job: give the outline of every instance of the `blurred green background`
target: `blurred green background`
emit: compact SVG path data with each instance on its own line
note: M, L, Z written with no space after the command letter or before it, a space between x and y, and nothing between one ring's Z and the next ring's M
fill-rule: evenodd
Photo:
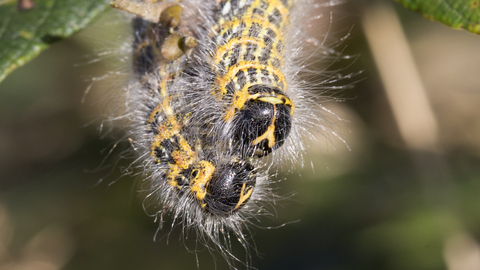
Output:
M332 137L332 143L310 148L306 163L313 162L315 170L308 166L279 174L278 194L296 194L290 199L279 202L274 216L254 221L259 227L252 230L258 252L252 252L253 265L259 269L328 269L469 270L480 269L480 131L480 37L427 20L388 1L352 1L334 8L331 39L351 34L337 49L348 55L360 55L353 60L340 60L331 68L343 68L344 74L365 70L352 80L339 81L338 86L356 81L355 88L340 91L336 96L341 102L329 102L326 106L347 120L335 127L350 147ZM114 10L73 38L57 43L30 63L12 73L0 86L0 269L82 269L197 269L197 260L200 269L227 269L220 255L199 247L196 255L193 235L184 241L178 228L170 232L168 225L153 239L158 226L142 209L141 178L121 177L121 169L132 161L117 158L128 145L118 147L109 157L108 153L117 142L120 127L99 128L120 95L123 81L105 80L94 84L82 103L85 93L93 78L114 72L122 72L123 59L114 53L123 24ZM426 99L420 106L406 88L399 95L405 99L390 99L387 81L391 74L402 83L413 83L412 74L420 77ZM400 64L381 57L397 56L405 60L397 42L383 34L376 26L385 26L386 31L407 43L417 69L405 68L405 74L396 71ZM375 45L391 41L396 46L382 45L383 54L375 50ZM388 28L397 18L393 12L397 13L402 29ZM244 253L240 247L233 248L241 260ZM434 116L422 122L425 110ZM405 114L395 113L394 106L403 110ZM110 52L114 55L108 58L100 52ZM100 63L89 63L93 59L101 59ZM408 123L419 123L409 129Z

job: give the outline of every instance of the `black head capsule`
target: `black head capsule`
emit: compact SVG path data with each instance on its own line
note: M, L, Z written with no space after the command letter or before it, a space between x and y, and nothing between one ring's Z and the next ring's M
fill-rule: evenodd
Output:
M235 212L245 205L245 204L251 196L256 183L256 174L252 165L247 162L231 162L214 173L210 182L207 188L207 193L204 199L205 206L204 209L212 214L220 216L226 216Z
M249 88L249 94L256 97L246 102L243 106L237 113L232 123L233 136L236 146L240 148L242 153L247 156L254 156L261 157L267 155L276 149L283 145L290 132L292 121L291 116L293 108L293 104L290 99L277 88L274 88L263 85L257 85Z

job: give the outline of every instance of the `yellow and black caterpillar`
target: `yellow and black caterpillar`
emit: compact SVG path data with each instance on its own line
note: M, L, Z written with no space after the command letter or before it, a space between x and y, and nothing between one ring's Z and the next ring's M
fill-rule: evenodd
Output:
M226 0L220 1L219 10L214 27L216 34L212 36L213 52L212 66L216 75L214 88L212 92L216 99L227 104L225 113L222 118L227 124L228 128L226 132L233 140L234 147L238 148L245 156L262 156L281 146L291 130L291 117L294 112L294 104L285 92L287 88L287 84L284 74L284 55L285 33L289 23L289 11L293 1L269 1L265 0L257 1Z
M287 160L301 163L303 153L308 143L305 139L313 139L316 133L338 136L331 130L329 116L337 117L321 105L319 95L312 92L312 88L321 88L318 81L307 81L298 74L303 73L318 80L319 71L309 69L307 60L313 57L304 52L306 33L301 30L304 26L303 16L309 16L309 7L313 10L320 8L314 1L298 0L218 0L208 1L210 16L193 29L197 32L198 46L192 51L191 64L187 72L192 75L184 91L185 95L191 100L193 117L204 124L208 134L224 149L228 149L245 158L256 158L273 154L273 165L279 164ZM325 73L326 84L333 79Z
M286 95L287 82L284 75L284 61L285 33L289 24L289 11L294 1L250 0L227 0L212 2L212 19L206 21L204 29L205 34L199 37L199 48L193 52L196 63L191 66L189 73L194 74L185 95L190 96L198 109L194 110L194 117L205 123L209 133L216 137L219 144L224 144L224 147L236 152L244 158L265 156L283 144L291 129L291 118L294 112L294 102Z
M289 32L293 20L291 14L304 0L225 0L143 1L117 0L111 5L138 15L133 21L133 69L136 77L129 85L129 110L133 112L131 133L148 179L149 196L161 205L158 214L173 213L174 220L186 229L194 228L204 243L211 241L226 257L235 258L230 252L229 231L248 249L247 236L243 233L249 217L265 213L264 203L273 201L268 172L270 164L259 158L273 153L274 158L287 156L298 161L305 148L302 140L312 134L312 130L326 131L328 122L320 113L316 97L307 90L312 85L302 85L296 75L306 66L304 61L300 67L294 67L301 51L300 44L303 31Z

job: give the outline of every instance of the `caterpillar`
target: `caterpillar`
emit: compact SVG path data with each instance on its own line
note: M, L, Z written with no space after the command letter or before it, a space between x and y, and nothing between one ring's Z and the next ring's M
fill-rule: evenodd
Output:
M272 191L269 173L271 164L260 158L271 154L278 159L288 155L292 160L298 160L305 149L302 138L311 134L310 124L323 131L328 120L317 111L315 96L299 86L299 80L296 76L304 66L292 68L299 54L301 31L289 32L291 12L304 1L282 0L221 0L147 1L116 0L112 6L137 15L133 20L134 37L133 46L133 68L136 78L128 85L130 98L127 110L133 112L130 139L134 144L146 176L148 197L160 205L158 216L170 213L184 229L196 229L198 238L207 246L210 241L228 259L237 259L230 251L229 231L248 251L249 245L244 231L251 217L267 213L264 206L276 198Z
M283 72L284 34L289 23L289 10L293 1L233 1L227 0L220 3L218 15L214 27L216 34L211 37L213 44L212 70L216 75L214 88L212 92L215 98L227 104L225 113L222 118L226 123L227 129L226 133L233 138L234 147L238 149L246 156L264 156L283 144L290 131L291 125L291 117L294 111L294 104L285 92L287 86Z
M212 19L206 19L203 23L203 31L198 37L198 45L191 58L192 64L187 72L192 75L183 93L191 99L194 117L206 125L207 132L225 149L235 151L244 158L257 158L272 155L271 164L299 163L303 162L302 156L309 140L316 137L316 132L325 136L332 135L342 140L330 127L338 116L321 106L318 94L312 92L310 88L319 88L320 83L327 84L337 80L331 78L329 72L323 72L324 81L308 81L298 75L302 72L317 80L320 72L309 70L307 61L312 55L304 55L306 34L299 18L310 15L306 8L318 9L336 3L336 1L320 4L306 0L220 0L210 2Z

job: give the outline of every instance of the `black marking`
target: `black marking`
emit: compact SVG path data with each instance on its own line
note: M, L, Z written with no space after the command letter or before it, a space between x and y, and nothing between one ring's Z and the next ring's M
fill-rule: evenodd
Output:
M277 8L275 8L274 11L274 13L268 16L268 18L269 22L273 24L278 26L282 22L282 18L281 14Z
M261 72L261 74L265 76L269 76L269 74L270 74L268 70L262 69Z
M259 85L254 85L249 87L248 89L248 93L251 95L262 93L271 94L272 92L278 95L284 95L284 94L280 89L268 85L258 84Z
M225 61L226 60L228 56L228 51L226 54L225 52L222 56L222 61Z
M233 65L237 64L239 57L240 59L241 48L242 44L236 44L233 49L233 51L230 57L230 61L229 66L233 66Z
M270 53L272 48L271 45L270 45L263 48L260 55L258 59L262 64L267 64L267 62L270 58Z
M225 64L224 60L223 60L219 62L218 66L220 70L224 71L225 69ZM226 58L226 54L224 55L225 57L223 58Z
M251 67L247 69L248 77L249 75L250 79L253 77L255 77L257 73L257 69L253 67Z
M272 73L274 80L278 82L279 81L279 77L275 74L273 74Z
M192 174L192 168L187 168L189 169L182 170L179 175L175 179L176 183L181 187L188 187L190 181L188 180L192 177L194 177Z
M150 123L149 127L151 128L147 129L147 133L149 131L151 133L155 135L159 134L158 128L159 126L159 120L158 113L156 113L154 117L154 120Z
M227 94L229 95L233 95L235 92L235 86L233 82L234 81L230 81L226 86Z
M253 15L258 15L262 16L264 15L264 11L258 8L254 8L252 12Z
M277 36L275 32L270 28L267 28L266 31L266 37L264 37L264 40L266 44L269 44L275 40Z
M258 47L257 45L249 42L246 45L246 51L243 57L245 61L255 61L255 57L256 58L254 54L255 52Z
M171 155L175 148L179 148L178 147L177 143L176 145L173 139L165 139L160 143L160 147L155 148L155 154L158 160L160 160L160 163L165 164L175 164L175 160L174 159Z
M232 29L230 28L231 29L226 29L228 30L224 32L222 36L223 40L227 39L227 37L229 37L232 33Z
M245 28L239 27L237 27L233 33L230 39L238 38L242 37L242 33Z
M235 76L237 78L237 82L239 85L241 90L246 85L247 79L245 75L244 71L240 70Z
M256 23L252 23L252 24L248 32L247 36L255 38L258 38L262 28L261 27L260 25Z
M239 26L241 30L242 28L242 30L246 29L247 26L245 22L243 21L241 21Z

